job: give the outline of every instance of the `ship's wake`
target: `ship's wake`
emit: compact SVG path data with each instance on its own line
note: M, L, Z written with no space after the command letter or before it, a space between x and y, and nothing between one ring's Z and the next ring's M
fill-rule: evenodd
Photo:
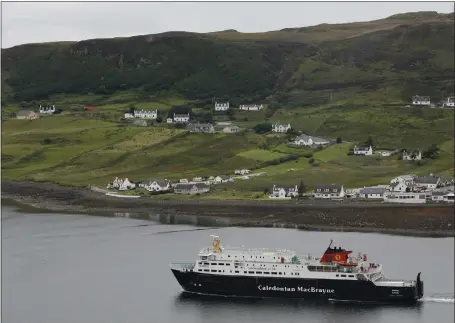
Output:
M439 303L454 304L455 302L455 295L453 294L434 294L428 297L422 297L424 298L420 299L420 302L427 303Z

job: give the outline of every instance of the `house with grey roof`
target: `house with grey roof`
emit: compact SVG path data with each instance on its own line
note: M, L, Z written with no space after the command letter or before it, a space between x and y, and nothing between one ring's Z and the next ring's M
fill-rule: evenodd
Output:
M191 195L202 194L206 193L210 191L210 187L208 184L202 183L197 183L179 184L181 183L174 185L174 192L177 194L189 194Z
M214 133L215 131L215 130L212 124L207 124L193 123L195 124L190 124L188 125L188 129L190 132L203 133Z
M269 198L286 198L297 197L299 193L298 186L296 185L272 185L274 186L270 189L271 195L270 193Z
M358 155L369 156L373 155L373 151L372 146L367 147L361 146L357 146L356 144L353 151L354 155Z
M292 143L293 144L299 146L317 146L322 145L324 146L330 144L330 140L318 137L306 135L307 134L302 134L297 137L296 137Z
M384 199L385 195L389 192L388 188L382 187L365 187L359 190L359 197L369 199Z
M165 179L159 179L155 180L141 181L138 185L138 187L143 188L151 192L161 192L170 191L171 189L171 183L169 180Z
M414 182L417 187L425 188L427 190L432 190L436 188L440 183L440 178L439 176L435 176L431 174L427 176L419 176L415 177Z
M423 106L430 106L431 104L430 97L428 96L424 96L416 95L412 97L412 105Z
M230 125L225 127L222 130L223 133L236 133L240 132L240 128L238 126L232 125Z
M340 199L344 198L345 194L344 187L342 184L317 184L319 185L315 185L313 192L314 198L329 199Z

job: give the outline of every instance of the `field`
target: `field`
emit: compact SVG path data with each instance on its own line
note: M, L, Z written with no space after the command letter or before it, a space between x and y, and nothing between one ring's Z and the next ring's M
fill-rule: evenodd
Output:
M418 109L381 107L365 109L358 108L322 106L318 109L303 108L277 110L269 121L290 122L294 128L314 135L335 138L340 135L346 143L332 145L324 149L297 148L286 145L289 135L260 135L250 131L234 134L195 134L165 126L137 127L117 122L119 118L77 113L46 117L35 120L2 120L2 175L4 179L45 181L74 186L105 185L116 177L127 177L133 181L166 178L172 180L202 176L233 174L234 170L240 168L252 169L256 173L265 172L263 175L216 186L212 192L203 198L242 198L251 199L264 198L264 189L275 184L299 184L302 180L309 188L318 183L342 183L348 188L387 183L395 176L408 173L426 174L431 172L454 177L453 111L437 109ZM377 148L416 148L425 149L432 144L438 144L442 155L437 160L426 160L419 164L400 160L396 157L370 157L348 156L347 151L356 143L363 143L370 135ZM104 103L106 116L110 115L111 109L116 110L116 103ZM240 120L232 123L248 128L247 122ZM256 122L265 122L258 114Z

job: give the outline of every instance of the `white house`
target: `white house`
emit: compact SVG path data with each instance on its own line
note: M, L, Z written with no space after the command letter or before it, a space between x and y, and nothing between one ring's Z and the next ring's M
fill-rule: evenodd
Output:
M166 123L171 124L173 123L173 119L171 118L167 118L166 121Z
M387 195L388 189L383 187L365 187L361 189L360 189L359 193L360 197L368 199L378 199L383 200L386 195Z
M229 101L227 102L215 102L215 108L214 106L215 111L227 111L230 107Z
M290 185L292 186L286 185L274 185L271 189L271 193L269 197L270 198L284 198L297 197L299 193L298 186L296 185Z
M215 178L214 176L213 183L218 184L230 182L233 182L233 179L231 177L223 176L216 176Z
M134 110L134 116L135 118L148 119L156 119L157 117L157 110L146 110L140 109L142 110Z
M384 202L389 203L395 203L416 204L421 204L426 203L426 195L421 193L413 193L409 192L403 193L398 192L394 192L384 197Z
M408 185L414 183L414 178L415 180L416 175L412 174L409 174L405 175L401 175L397 177L392 179L390 183L392 184L398 182L403 182Z
M405 160L421 160L422 158L422 154L420 150L412 150L408 151L404 150L402 154L402 159Z
M437 188L437 187L440 183L440 177L431 175L427 176L417 176L414 180L415 185L419 187L425 188L427 190L433 190Z
M422 96L416 95L412 97L412 103L413 105L417 105L430 106L431 104L430 97L428 96Z
M235 172L234 173L238 175L242 175L251 173L251 171L247 169L242 169L240 170L235 170Z
M451 97L447 98L446 102L443 103L443 107L452 108L454 108L455 106L455 99L454 97Z
M189 113L185 114L175 114L174 112L173 122L178 123L185 123L189 122L190 117Z
M316 185L313 191L314 198L331 199L340 199L344 198L345 194L344 187L342 184L319 184L321 185Z
M390 191L393 192L406 192L409 187L410 189L411 184L407 183L404 181L395 181L397 182L392 182L390 186Z
M360 155L369 156L373 155L373 150L371 146L367 147L357 146L357 144L354 148L354 155Z
M274 126L273 124L272 131L275 132L282 133L286 133L290 128L291 130L291 126L290 124L284 125L275 124Z
M317 137L309 136L305 134L302 134L294 139L293 143L294 145L303 146L312 146L327 145L331 142L330 141L326 139Z
M39 109L39 113L42 114L54 114L56 110L54 105L46 107L42 107L40 104Z
M240 105L239 108L240 110L251 111L258 111L263 110L263 106L261 103L260 105L256 104L250 104L248 105Z
M171 183L169 180L163 179L165 180L152 180L140 183L139 184L138 186L144 188L149 191L152 192L162 192L169 191L171 188Z
M125 113L124 114L124 118L127 119L134 118L134 114L129 112Z
M127 190L134 189L136 188L136 184L133 182L129 181L129 179L127 178L123 179L116 177L112 183L108 185L108 188L112 188L120 190Z

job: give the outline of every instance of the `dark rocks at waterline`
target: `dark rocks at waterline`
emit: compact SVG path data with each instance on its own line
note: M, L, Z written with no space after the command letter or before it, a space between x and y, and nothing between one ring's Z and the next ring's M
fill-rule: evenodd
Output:
M196 215L204 217L228 218L230 225L241 226L270 227L291 227L306 230L380 232L454 236L454 205L392 205L380 204L372 205L368 204L338 205L332 203L320 204L273 203L268 201L180 200L136 199L120 199L82 188L64 187L47 183L2 181L2 197L7 197L31 205L48 209L74 212L97 213L161 213L177 215Z

